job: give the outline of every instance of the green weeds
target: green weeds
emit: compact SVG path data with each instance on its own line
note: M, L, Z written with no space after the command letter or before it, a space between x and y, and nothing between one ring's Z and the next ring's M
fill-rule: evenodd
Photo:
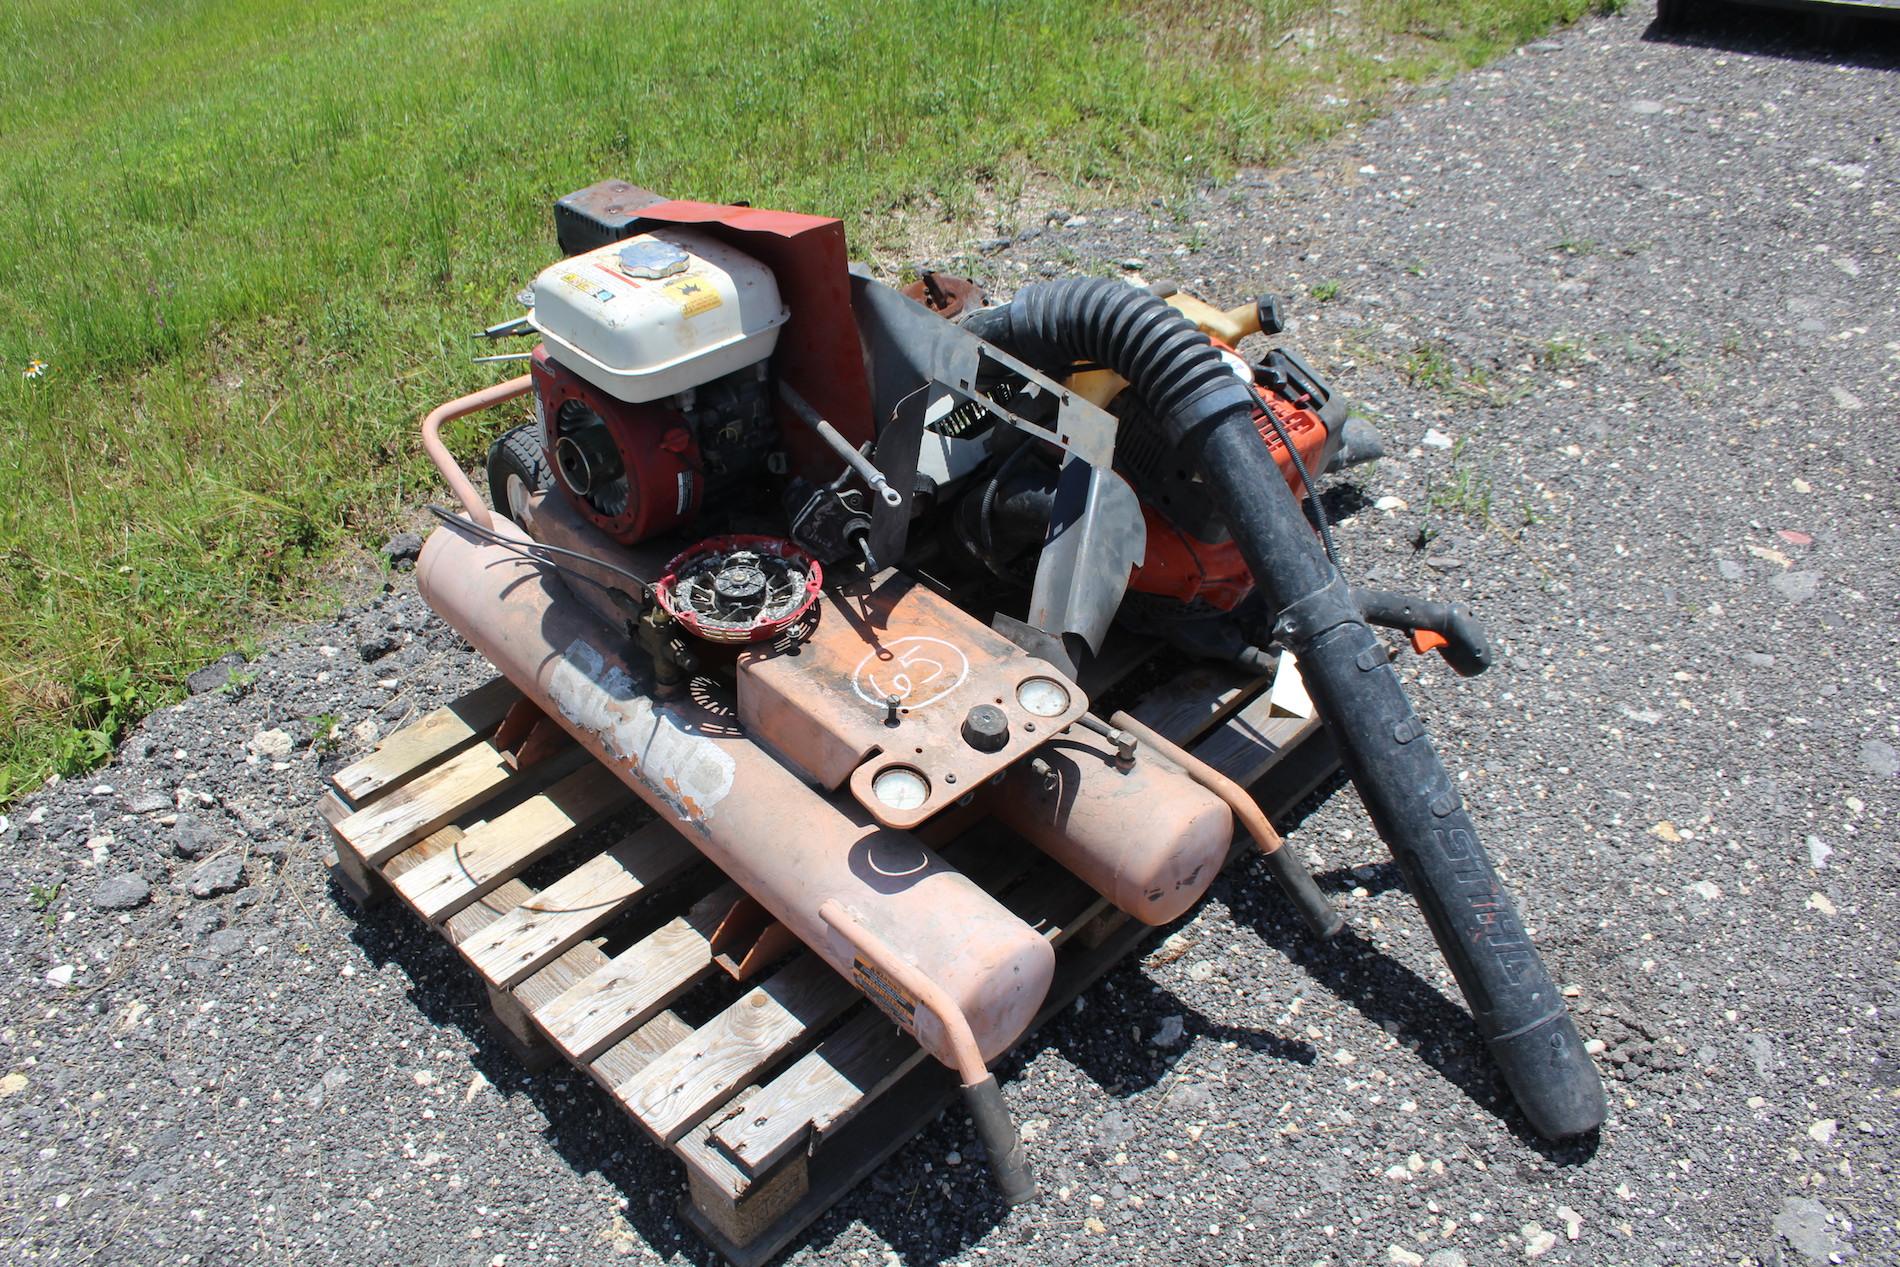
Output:
M71 685L70 724L54 740L53 770L64 777L81 774L108 758L121 734L148 710L151 700L148 688L135 681L127 669L107 671L89 670Z
M1552 243L1549 249L1554 252L1570 256L1585 256L1595 254L1600 247L1596 239L1579 237L1567 230L1561 230L1558 239Z
M63 882L57 882L49 886L37 884L29 885L28 900L29 909L38 915L45 930L51 933L57 925L58 917L55 905L63 888Z
M1586 350L1582 341L1562 336L1548 339L1534 354L1536 364L1549 371L1556 373L1565 373L1583 363Z
M340 750L342 743L340 718L335 714L326 712L311 718L309 723L311 730L311 747L320 755L330 755Z
M1458 377L1456 367L1447 350L1436 343L1420 342L1413 347L1399 367L1408 384L1440 390L1452 388Z
M1642 331L1628 337L1626 348L1627 353L1632 360L1645 363L1652 371L1659 371L1682 359L1692 346L1691 341L1685 338L1670 336L1657 331Z
M1432 510L1459 514L1481 524L1487 524L1491 521L1493 493L1491 476L1466 454L1468 441L1461 437L1451 448L1452 465L1446 479L1427 485L1427 505Z

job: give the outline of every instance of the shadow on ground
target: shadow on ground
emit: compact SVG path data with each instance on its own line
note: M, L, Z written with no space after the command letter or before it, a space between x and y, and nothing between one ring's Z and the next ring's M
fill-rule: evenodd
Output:
M1876 69L1900 69L1900 10L1887 10L1873 17L1863 8L1810 0L1796 8L1772 8L1720 0L1686 0L1677 7L1685 11L1671 21L1656 20L1644 33L1644 41L1723 50L1744 55L1838 65L1844 64Z
M635 1232L663 1257L677 1254L706 1267L724 1262L676 1217L672 1195L685 1192L684 1169L672 1155L640 1135L616 1105L583 1075L565 1064L530 1073L491 1028L485 994L468 966L436 932L426 927L396 901L388 900L363 913L332 883L331 897L353 915L349 934L373 965L397 965L411 981L407 994L416 1009L435 1026L460 1031L471 1043L470 1064L504 1097L525 1096L546 1121L544 1137L576 1173L596 1173L628 1199L623 1214Z

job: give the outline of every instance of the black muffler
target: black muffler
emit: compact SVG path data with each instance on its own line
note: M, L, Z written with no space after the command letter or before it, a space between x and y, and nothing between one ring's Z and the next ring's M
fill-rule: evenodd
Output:
M1123 375L1163 424L1180 451L1196 460L1208 491L1278 619L1276 635L1297 655L1307 689L1376 828L1390 848L1517 1102L1538 1134L1554 1139L1581 1134L1600 1126L1606 1113L1602 1084L1562 999L1479 841L1469 816L1352 592L1327 557L1254 424L1255 396L1191 322L1149 292L1105 279L1074 279L1027 287L1007 305L974 313L964 324L969 331L1052 374L1085 360Z

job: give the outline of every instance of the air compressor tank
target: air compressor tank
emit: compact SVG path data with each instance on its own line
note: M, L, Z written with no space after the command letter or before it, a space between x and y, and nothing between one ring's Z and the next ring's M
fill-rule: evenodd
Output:
M985 791L985 803L998 820L1026 838L1128 914L1150 925L1164 925L1181 915L1203 895L1223 866L1234 832L1234 819L1225 803L1160 754L1143 745L1131 760L1124 760L1107 738L1077 725L1037 750L1038 761L1014 766L1004 780Z
M820 793L745 736L722 689L703 680L667 699L653 694L648 667L621 653L626 639L577 599L557 576L509 548L452 523L433 533L418 560L417 582L424 599L517 687L812 949L890 1010L890 987L819 914L819 905L833 898L956 999L987 1061L1006 1051L1034 1017L1053 980L1054 952L1043 937L906 831L879 826L846 795ZM917 1009L912 1022L919 1044L948 1065L956 1060L943 1029L926 1009ZM498 516L493 531L526 542L526 533Z

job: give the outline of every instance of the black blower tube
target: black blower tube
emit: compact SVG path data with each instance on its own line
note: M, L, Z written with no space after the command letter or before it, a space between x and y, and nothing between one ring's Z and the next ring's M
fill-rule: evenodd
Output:
M1194 325L1157 297L1109 279L1072 279L1025 287L1008 305L971 314L964 328L1052 374L1082 360L1112 369L1124 377L1165 426L1178 449L1197 456L1203 480L1263 593L1279 617L1276 633L1299 658L1303 679L1371 818L1413 892L1511 1091L1535 1131L1551 1140L1582 1134L1602 1124L1606 1110L1602 1084L1563 1001L1479 840L1469 815L1344 580L1327 559L1254 423L1256 398Z

